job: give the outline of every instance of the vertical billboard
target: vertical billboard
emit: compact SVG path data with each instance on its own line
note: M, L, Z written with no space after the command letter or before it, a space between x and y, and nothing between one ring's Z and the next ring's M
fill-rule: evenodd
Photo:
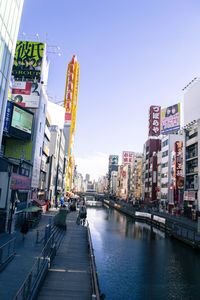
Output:
M109 166L112 165L118 165L118 160L119 156L117 155L110 155L109 158Z
M182 141L178 141L176 142L175 143L175 185L176 189L182 189L184 186L183 167L183 143Z
M161 133L164 134L170 133L175 131L180 130L180 116L181 118L180 111L180 103L178 103L176 104L162 109L161 114Z
M125 164L132 164L133 160L134 152L127 151L123 151L122 156L122 162L123 166Z
M160 127L161 111L161 107L159 106L150 106L149 113L149 136L159 136L160 134Z
M10 126L12 114L12 103L11 101L7 101L6 114L5 113L4 125L4 129L3 127L4 132L9 133Z
M40 42L21 41L17 41L17 42L14 59L12 74L15 78L29 78L33 79L36 78L40 81L40 76L42 64L43 55L45 44Z
M19 104L21 106L28 108L38 108L39 106L40 95L41 89L41 84L37 82L19 81L14 81L12 89L12 101Z

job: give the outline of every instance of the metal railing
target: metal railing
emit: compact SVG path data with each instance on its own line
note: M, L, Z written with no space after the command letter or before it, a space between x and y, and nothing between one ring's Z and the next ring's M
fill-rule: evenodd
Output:
M92 299L100 300L100 292L98 280L96 268L94 255L93 251L91 235L89 225L87 222L87 230L88 238L89 250L91 261L91 270L92 292Z
M14 256L16 252L15 251L16 242L16 238L13 238L6 243L0 247L0 271L4 269L4 268L7 264Z
M52 256L55 255L56 248L54 240L54 234L52 234L52 235L47 242L41 253L37 259L19 290L16 295L14 299L19 300L34 299L34 298L36 294L39 283L41 282L45 275L48 270L48 268Z

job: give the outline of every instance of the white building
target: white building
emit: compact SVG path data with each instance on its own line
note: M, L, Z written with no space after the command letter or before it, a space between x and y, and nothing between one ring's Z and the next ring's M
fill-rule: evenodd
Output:
M200 107L199 103L200 93L200 81L199 79L193 82L194 83L189 84L185 92L184 97L184 126L185 126L191 122L200 118Z
M171 169L172 171L171 161L172 163L172 156L174 149L174 145L176 141L180 141L184 140L182 135L174 134L170 134L162 137L161 142L161 151L162 155L161 162L161 178L160 182L161 186L160 190L161 194L160 197L162 198L160 199L164 210L167 209L168 195L168 189L169 185L173 185L172 174Z

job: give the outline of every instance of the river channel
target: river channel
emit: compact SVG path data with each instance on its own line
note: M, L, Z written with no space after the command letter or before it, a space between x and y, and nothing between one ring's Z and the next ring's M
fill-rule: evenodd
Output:
M194 250L188 246L176 240L166 237L165 233L145 223L135 221L131 218L120 213L112 208L104 207L89 207L87 210L87 216L90 227L101 293L105 293L105 300L147 300L168 299L187 300L200 299L200 253Z

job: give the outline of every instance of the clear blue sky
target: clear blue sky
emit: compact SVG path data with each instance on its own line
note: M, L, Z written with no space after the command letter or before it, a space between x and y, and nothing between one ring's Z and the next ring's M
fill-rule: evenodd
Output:
M77 54L80 65L80 78L75 147L75 154L80 165L83 161L94 164L100 156L99 164L93 176L101 175L106 155L117 154L121 156L123 150L142 152L143 145L147 138L148 126L148 110L150 105L160 105L164 107L182 100L182 89L187 83L200 74L200 1L196 0L104 0L78 0L74 1L62 0L53 1L45 0L25 0L19 34L25 32L30 41L35 33L39 33L40 41L45 41L47 32L49 45L60 45L62 53L61 57L51 55L48 92L59 99L63 99L64 95L67 65L73 54Z

